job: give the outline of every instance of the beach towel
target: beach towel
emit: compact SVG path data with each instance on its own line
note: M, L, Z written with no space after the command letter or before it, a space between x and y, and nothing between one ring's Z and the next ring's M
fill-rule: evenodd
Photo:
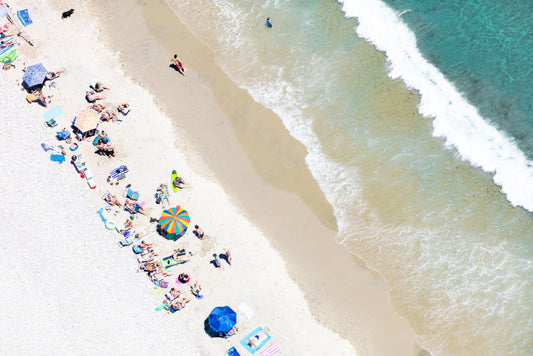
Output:
M58 105L53 108L48 110L43 114L43 118L47 121L48 121L57 117L63 114L63 112L60 106Z
M263 350L260 353L261 356L271 356L279 352L280 350L278 346L274 343L271 344Z
M33 23L33 22L30 17L28 11L28 9L23 9L25 10L19 10L17 11L17 15L20 21L25 27Z
M17 55L16 50L13 49L8 53L6 53L0 56L0 62L5 63L11 63L15 61L18 57L18 53Z
M62 162L65 161L65 156L61 154L52 154L50 157L51 160L54 161Z
M116 178L120 177L125 176L125 174L129 172L127 166L123 165L111 171L110 174L111 178L115 179Z
M251 319L254 315L255 313L253 309L247 304L245 302L241 302L237 307L240 312L245 315L247 319Z
M227 356L240 356L240 353L235 349L237 348L233 347L231 348L226 352Z
M261 344L256 347L252 348L247 342L248 339L256 334L260 331L263 330L261 327L259 327L253 331L243 338L240 342L243 347L253 355L254 354L266 344L271 338L271 337L267 332L266 337L261 343Z

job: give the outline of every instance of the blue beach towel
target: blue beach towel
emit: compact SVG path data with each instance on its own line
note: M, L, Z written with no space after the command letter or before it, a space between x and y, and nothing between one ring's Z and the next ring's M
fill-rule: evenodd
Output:
M56 118L61 115L63 114L63 112L59 105L58 105L51 109L50 109L43 114L43 118L47 121L48 121L51 119Z
M28 11L28 9L23 9L25 10L19 10L17 11L17 15L21 23L25 26L27 26L33 23L33 22L30 17Z
M113 170L110 173L111 178L117 178L129 172L127 166L123 165Z
M229 356L240 356L239 352L237 351L235 347L230 348L226 353Z
M260 331L263 330L261 327L259 327L253 331L243 338L240 342L243 347L253 355L254 354L266 344L271 338L271 337L267 332L266 336L267 336L259 346L253 348L248 345L247 342L248 339L256 334Z

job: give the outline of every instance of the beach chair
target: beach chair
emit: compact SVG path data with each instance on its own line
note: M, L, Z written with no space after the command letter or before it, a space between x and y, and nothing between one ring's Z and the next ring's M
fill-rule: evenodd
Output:
M33 23L33 22L29 15L28 10L29 9L25 9L23 10L18 10L17 12L17 16L22 25L25 27Z
M139 198L139 192L137 191L133 191L133 190L128 188L126 192L126 197L132 200L137 201Z
M45 124L49 127L53 127L57 126L57 123L55 119L54 118L50 118L52 119L45 120Z
M61 106L55 106L55 107L46 111L43 115L43 119L45 120L45 124L50 127L53 127L57 125L55 118L64 113L60 107Z
M64 130L60 132L56 132L56 135L59 140L69 140L71 137L71 133L66 129L64 129Z

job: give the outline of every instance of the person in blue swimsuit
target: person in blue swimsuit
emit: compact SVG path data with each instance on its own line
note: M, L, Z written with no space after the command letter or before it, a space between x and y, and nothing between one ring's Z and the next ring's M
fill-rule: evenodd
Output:
M269 28L270 28L274 27L272 25L272 23L269 16L268 18L267 16L266 23Z

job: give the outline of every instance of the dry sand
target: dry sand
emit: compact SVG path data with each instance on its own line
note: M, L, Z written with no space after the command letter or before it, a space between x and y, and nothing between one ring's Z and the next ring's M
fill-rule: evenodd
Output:
M257 326L269 326L274 340L287 355L352 354L394 355L409 355L418 351L411 329L393 311L380 278L356 263L334 240L330 209L302 161L305 153L272 116L234 86L217 68L210 53L181 26L160 0L149 3L154 14L141 13L148 10L132 4L114 19L113 38L108 38L99 24L83 6L72 1L40 2L38 8L32 1L10 1L12 9L28 8L35 23L26 29L36 47L20 46L17 68L2 75L20 83L22 62L42 62L49 70L66 69L55 88L45 88L46 95L53 95L51 106L60 104L65 114L57 120L66 127L77 113L88 106L83 97L92 78L99 78L112 89L104 93L107 103L129 102L133 108L122 124L104 123L99 127L109 133L118 155L114 160L95 155L90 141L81 143L80 149L96 177L97 189L92 192L68 163L57 167L39 147L40 142L54 143L54 129L46 129L39 116L45 111L34 103L21 126L13 116L9 121L12 125L3 142L12 142L18 149L3 153L1 169L10 173L2 176L8 203L21 208L16 211L2 211L2 221L11 221L6 235L18 240L3 252L15 272L2 281L9 307L0 331L8 333L8 350L36 353L37 345L50 352L87 349L95 339L102 339L97 349L86 353L149 350L157 354L174 347L187 347L191 354L220 354ZM192 224L199 224L215 238L199 241L189 232L175 244L159 238L152 239L161 255L169 254L174 247L183 247L195 253L192 261L174 270L188 273L202 282L206 296L202 301L193 300L183 311L173 315L153 311L163 300L144 275L135 273L136 263L129 247L120 251L115 245L120 236L107 231L95 213L104 204L100 198L107 189L120 196L127 182L140 192L150 216L158 218L162 207L154 203L153 194L158 184L169 179L169 172L176 167L192 186L171 196L171 204L180 204L191 212ZM212 308L220 304L235 307L243 299L257 312L250 321L239 313L240 334L228 340L207 337L202 324ZM184 58L188 71L184 78L166 68L174 42L154 41L153 26L142 18L163 18L181 28L173 29L167 21L159 29L168 33L181 33L179 48L187 53L205 53L194 61ZM216 271L209 262L213 252L221 252L225 246L231 249L235 264ZM104 182L110 169L126 163L131 171L126 181L117 187ZM25 221L19 211L31 211L37 202L45 205L24 229L17 228ZM153 58L162 58L160 67L129 50L138 45ZM23 92L17 90L16 105L2 105L2 111L13 113L24 104ZM72 7L77 10L71 19L61 21L60 12ZM272 160L284 155L282 170L272 170ZM134 66L133 79L144 82L144 89L123 73ZM261 117L256 125L243 124L241 118ZM23 330L31 325L32 329L33 343L28 343ZM113 41L123 39L125 47L120 55ZM126 36L131 26L132 19L138 31L134 36ZM25 166L9 157L26 155ZM136 227L146 226L148 218L136 219ZM46 176L35 183L34 170ZM265 143L253 145L255 137L263 137ZM121 222L128 216L123 212L116 219ZM39 235L38 245L28 237ZM146 331L146 343L137 337ZM161 100L154 104L151 92ZM126 6L122 1L107 6ZM323 325L351 340L343 339ZM249 147L267 147L252 152ZM44 225L37 234L31 230ZM24 288L15 287L22 279Z

